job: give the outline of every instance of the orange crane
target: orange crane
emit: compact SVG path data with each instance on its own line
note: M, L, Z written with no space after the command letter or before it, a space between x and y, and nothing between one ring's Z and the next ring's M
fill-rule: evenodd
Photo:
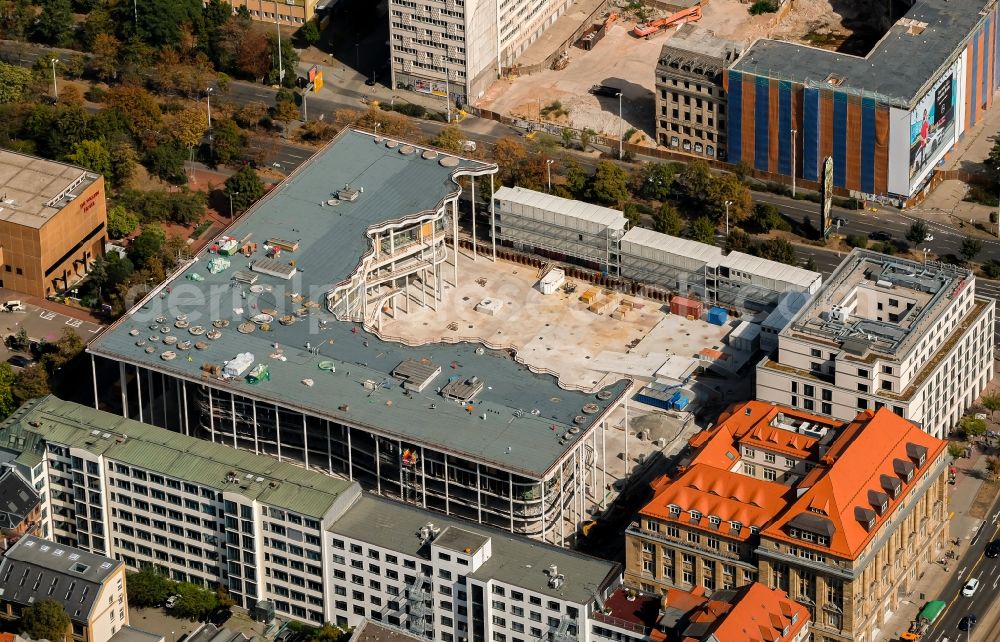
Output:
M667 17L647 23L637 23L631 32L634 37L641 38L648 37L660 31L673 26L678 26L687 22L692 22L700 20L701 16L701 8L699 4L695 6L679 11Z

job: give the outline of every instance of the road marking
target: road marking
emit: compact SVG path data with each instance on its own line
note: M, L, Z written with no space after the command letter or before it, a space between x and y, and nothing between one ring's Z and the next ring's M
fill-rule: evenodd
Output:
M39 311L39 317L45 320L51 320L55 318L56 314L55 312L47 311Z
M995 524L997 523L998 519L999 517L1000 519L1000 511L999 511L993 515L992 519L992 523Z
M990 575L992 575L996 572L997 568L996 566L992 566L990 570Z
M965 571L967 567L965 567L963 566L961 570L958 571L956 576L959 577L961 577Z
M82 324L82 320L69 318L65 323L65 325L72 327L80 327Z

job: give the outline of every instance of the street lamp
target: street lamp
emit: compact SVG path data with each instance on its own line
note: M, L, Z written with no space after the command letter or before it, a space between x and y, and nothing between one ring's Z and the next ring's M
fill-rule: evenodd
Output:
M213 88L209 87L206 90L207 112L208 124L208 128L211 129L212 123L210 97Z
M726 236L728 239L729 233L729 207L733 202L729 200L725 201L726 223Z
M54 99L57 100L58 98L57 80L56 75L55 65L61 61L57 58L53 58L51 61L52 72L53 86L53 91Z
M551 171L551 166L554 161L553 159L546 159L546 165L548 184L548 190L551 194L552 190Z
M926 269L927 257L927 256L930 250L930 248L924 247L923 249L922 247L923 257L923 264Z
M791 160L791 194L794 199L796 192L796 138L797 130L793 128L791 131L791 151L792 155Z
M376 139L378 136L378 129L381 124L382 123L376 122L374 124L374 135Z
M278 2L275 0L274 4L275 6L275 21L277 33L278 56L279 76L279 85L283 84L284 73L282 56L281 35L280 24L278 16Z
M622 92L618 92L617 95L619 102L619 160L623 160L623 134L624 136L622 113L622 99L623 95Z
M228 196L229 196L230 206L230 217L231 221L234 217L233 200L233 192L227 192ZM239 195L239 192L235 192L236 195Z

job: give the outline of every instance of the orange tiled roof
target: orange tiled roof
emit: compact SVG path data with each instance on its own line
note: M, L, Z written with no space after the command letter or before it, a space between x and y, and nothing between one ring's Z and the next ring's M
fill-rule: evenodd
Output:
M883 408L875 413L863 412L839 435L826 455L813 484L777 519L766 528L763 534L819 550L828 550L839 556L851 559L856 558L874 535L945 449L946 443L927 434L910 422ZM829 546L818 546L787 535L786 528L795 519L824 522L833 530ZM861 522L874 519L874 525L870 530ZM899 486L898 498L892 496L893 486ZM806 489L808 480L799 483L799 490ZM880 511L883 500L887 504L884 512Z
M641 515L662 520L675 520L707 530L729 533L729 522L739 522L743 527L738 535L728 535L742 540L750 536L748 526L765 527L787 504L786 496L790 489L779 483L757 479L700 463L694 465L670 483L663 486L651 502L640 511ZM712 527L710 516L718 517L722 522L717 529ZM680 506L680 516L671 516L670 505ZM696 510L701 515L697 521L691 521L690 510Z
M733 603L732 608L719 621L713 632L716 639L722 642L767 642L792 640L800 629L805 626L809 618L808 611L801 605L793 601L782 591L769 588L759 583L754 583L749 585Z
M689 445L698 452L688 464L688 468L699 463L707 464L716 468L731 470L741 459L740 450L734 443L733 435L724 424L719 426L714 430L703 431L689 438Z

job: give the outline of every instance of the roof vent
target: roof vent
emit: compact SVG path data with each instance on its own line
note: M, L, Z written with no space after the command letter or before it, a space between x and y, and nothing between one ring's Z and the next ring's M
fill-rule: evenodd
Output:
M440 532L440 528L434 526L433 522L429 522L418 530L417 535L421 542L422 545L433 541Z
M363 188L357 189L350 188L349 184L345 184L344 188L337 191L336 194L337 198L341 201L350 202L356 201L363 192Z
M843 84L845 78L841 75L834 73L830 73L826 79L826 83L832 86L837 87Z

